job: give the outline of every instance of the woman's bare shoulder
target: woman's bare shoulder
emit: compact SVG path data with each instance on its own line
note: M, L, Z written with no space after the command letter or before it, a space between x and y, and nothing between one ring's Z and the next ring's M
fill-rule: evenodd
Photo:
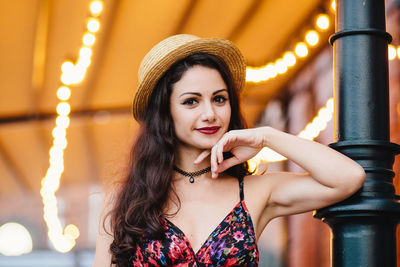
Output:
M279 183L279 180L282 180L282 172L268 172L263 174L257 175L248 175L244 177L243 181L244 185L243 184L244 190L244 196L249 207L253 207L254 211L258 213L263 211L267 205L271 196L273 188L274 188L275 184Z
M244 186L246 186L246 190L254 191L256 192L261 190L265 191L265 186L267 186L272 183L275 178L276 180L277 175L276 173L272 173L268 172L269 173L247 175L243 178Z

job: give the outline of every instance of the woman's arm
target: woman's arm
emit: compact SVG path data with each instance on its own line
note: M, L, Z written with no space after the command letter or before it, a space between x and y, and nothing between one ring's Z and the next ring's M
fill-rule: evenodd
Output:
M308 172L304 174L285 172L267 173L260 179L265 186L268 193L265 210L272 217L303 212L323 207L345 199L356 192L363 184L365 177L365 173L361 166L346 156L324 145L285 133L270 127L262 127L260 128L231 131L225 134L211 150L211 164L214 177L228 168L251 158L264 146L268 147L291 160ZM224 161L223 153L230 150L234 156Z

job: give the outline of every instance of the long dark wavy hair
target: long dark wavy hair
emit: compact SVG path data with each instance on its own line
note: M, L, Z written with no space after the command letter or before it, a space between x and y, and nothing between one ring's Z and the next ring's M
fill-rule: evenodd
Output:
M143 119L140 123L140 131L131 150L130 159L126 175L118 188L113 201L113 209L107 214L110 216L111 228L114 240L110 246L110 251L112 255L112 263L118 266L128 266L129 259L136 254L136 245L149 239L162 239L164 233L161 218L170 193L175 194L178 200L178 207L180 207L180 201L171 184L173 175L172 174L177 140L174 130L174 126L170 111L170 97L173 84L180 80L184 73L193 66L199 65L215 69L220 73L228 88L229 98L231 109L231 115L229 130L242 129L246 126L240 111L238 89L234 85L231 72L223 60L214 55L203 53L195 53L175 63L159 80L152 93ZM247 162L230 168L225 172L235 177L242 177L248 174Z

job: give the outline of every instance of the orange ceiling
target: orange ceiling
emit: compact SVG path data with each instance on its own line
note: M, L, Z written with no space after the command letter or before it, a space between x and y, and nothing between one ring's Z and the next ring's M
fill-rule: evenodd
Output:
M294 0L277 1L269 0L218 0L150 0L144 1L122 0L105 0L101 21L101 29L95 44L92 62L84 81L80 84L71 88L71 124L67 132L68 146L65 152L65 170L62 180L62 184L88 183L106 180L120 173L124 160L137 127L130 115L130 104L137 85L137 72L141 59L154 44L172 34L189 33L204 37L218 37L231 39L243 53L248 65L261 65L280 56L284 49L291 46L315 13L323 1L319 0L298 1ZM61 64L65 59L76 60L88 14L89 0L31 0L27 1L0 1L0 56L1 60L0 67L0 194L5 194L30 191L39 193L41 180L48 167L48 152L52 142L51 132L54 125L55 109L58 102L56 91L60 84ZM247 84L243 96L243 110L250 124L254 124L268 100L288 80L289 76L258 84Z

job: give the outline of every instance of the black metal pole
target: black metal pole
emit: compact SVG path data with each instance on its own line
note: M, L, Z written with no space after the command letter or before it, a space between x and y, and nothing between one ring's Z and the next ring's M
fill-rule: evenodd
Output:
M333 206L316 211L314 216L326 222L332 228L332 267L396 267L396 229L400 216L400 197L395 194L393 180L394 174L393 170L394 156L400 152L399 145L390 142L389 117L388 58L387 46L391 41L391 37L386 31L385 0L336 0L336 33L329 39L334 48L334 85L335 107L335 142L329 146L357 161L366 170L366 182L360 191L350 198Z

